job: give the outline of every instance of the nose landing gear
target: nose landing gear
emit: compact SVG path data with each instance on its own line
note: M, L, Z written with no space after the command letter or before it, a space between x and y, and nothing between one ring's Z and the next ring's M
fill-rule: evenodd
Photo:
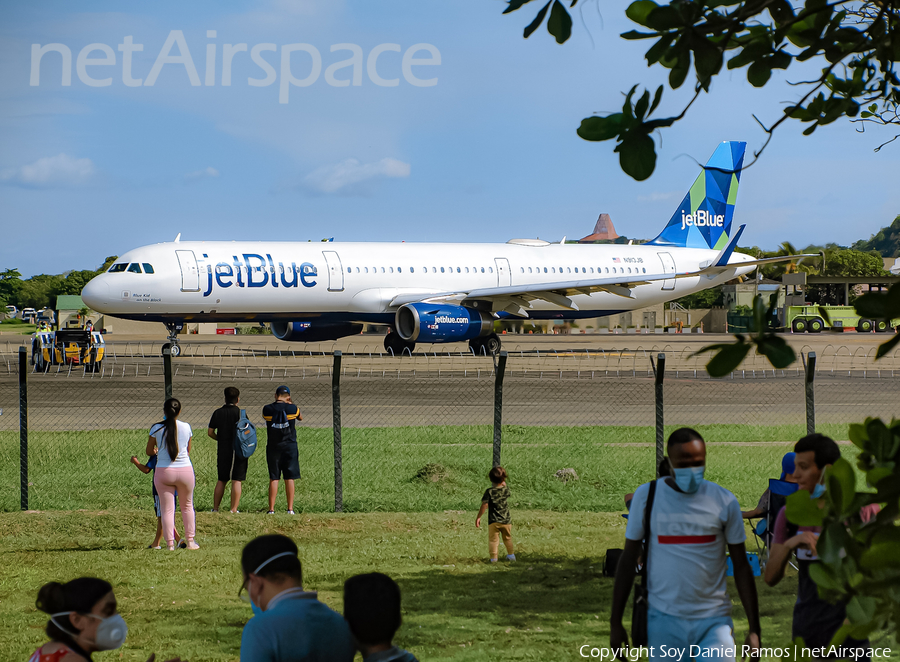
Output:
M181 353L179 344L178 343L178 333L182 331L184 324L180 323L169 322L164 324L169 333L166 340L172 345L170 351L172 357L178 357Z

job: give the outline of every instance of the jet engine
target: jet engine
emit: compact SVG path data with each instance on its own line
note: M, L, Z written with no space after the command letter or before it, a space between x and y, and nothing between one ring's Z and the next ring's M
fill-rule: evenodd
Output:
M396 313L395 322L397 333L405 340L411 342L447 342L462 341L493 334L493 317L489 314L461 306L414 303L401 306Z
M276 321L271 323L271 329L274 336L282 341L305 342L313 342L333 340L361 333L363 328L362 324L346 322L335 323L323 322L290 322Z

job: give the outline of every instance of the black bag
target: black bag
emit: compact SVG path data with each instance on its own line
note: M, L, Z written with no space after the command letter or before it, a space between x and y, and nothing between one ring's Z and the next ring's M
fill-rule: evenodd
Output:
M641 583L634 586L632 622L632 646L648 646L648 589L647 585L648 577L648 560L651 535L650 522L656 487L656 479L649 484L649 492L644 512L644 529L643 564L640 572L641 578Z
M606 555L603 566L603 575L607 577L615 577L619 560L623 552L623 550L619 548L612 548L606 550Z

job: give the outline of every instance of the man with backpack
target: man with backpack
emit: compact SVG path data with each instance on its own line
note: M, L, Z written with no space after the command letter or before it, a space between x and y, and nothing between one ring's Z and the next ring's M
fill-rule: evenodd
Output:
M232 386L224 389L225 405L214 412L210 420L207 435L218 442L217 453L217 481L214 491L213 511L218 513L227 483L232 482L230 512L237 513L242 489L242 483L247 477L248 459L236 451L237 424L241 419L241 410L238 405L240 396L239 390Z
M622 620L640 556L647 581L639 588L646 589L647 598L639 603L646 611L639 616L637 606L632 621L647 624L637 644L650 645L650 662L667 658L673 648L681 650L698 661L732 662L760 648L760 625L756 587L746 555L744 526L737 500L731 492L705 479L706 445L699 433L689 428L680 428L670 435L666 446L672 473L639 487L634 494L628 520L625 546L617 565L610 622L610 647L618 653L629 642ZM735 584L748 621L749 631L741 650L735 646L731 613L732 604L726 588L726 550L731 554Z
M275 402L263 407L263 416L267 425L267 438L266 455L269 473L269 505L268 514L274 514L276 497L280 478L284 477L288 514L294 515L293 507L295 490L295 480L300 479L297 442L295 424L303 418L298 407L291 402L290 390L286 385L277 387Z

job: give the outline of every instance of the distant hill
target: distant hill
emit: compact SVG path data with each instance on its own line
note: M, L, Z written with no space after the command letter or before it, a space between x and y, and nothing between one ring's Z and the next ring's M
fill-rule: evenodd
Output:
M879 252L884 258L895 258L900 257L900 216L897 216L891 225L883 228L868 240L861 240L854 243L852 248L856 250L866 252L873 250Z

